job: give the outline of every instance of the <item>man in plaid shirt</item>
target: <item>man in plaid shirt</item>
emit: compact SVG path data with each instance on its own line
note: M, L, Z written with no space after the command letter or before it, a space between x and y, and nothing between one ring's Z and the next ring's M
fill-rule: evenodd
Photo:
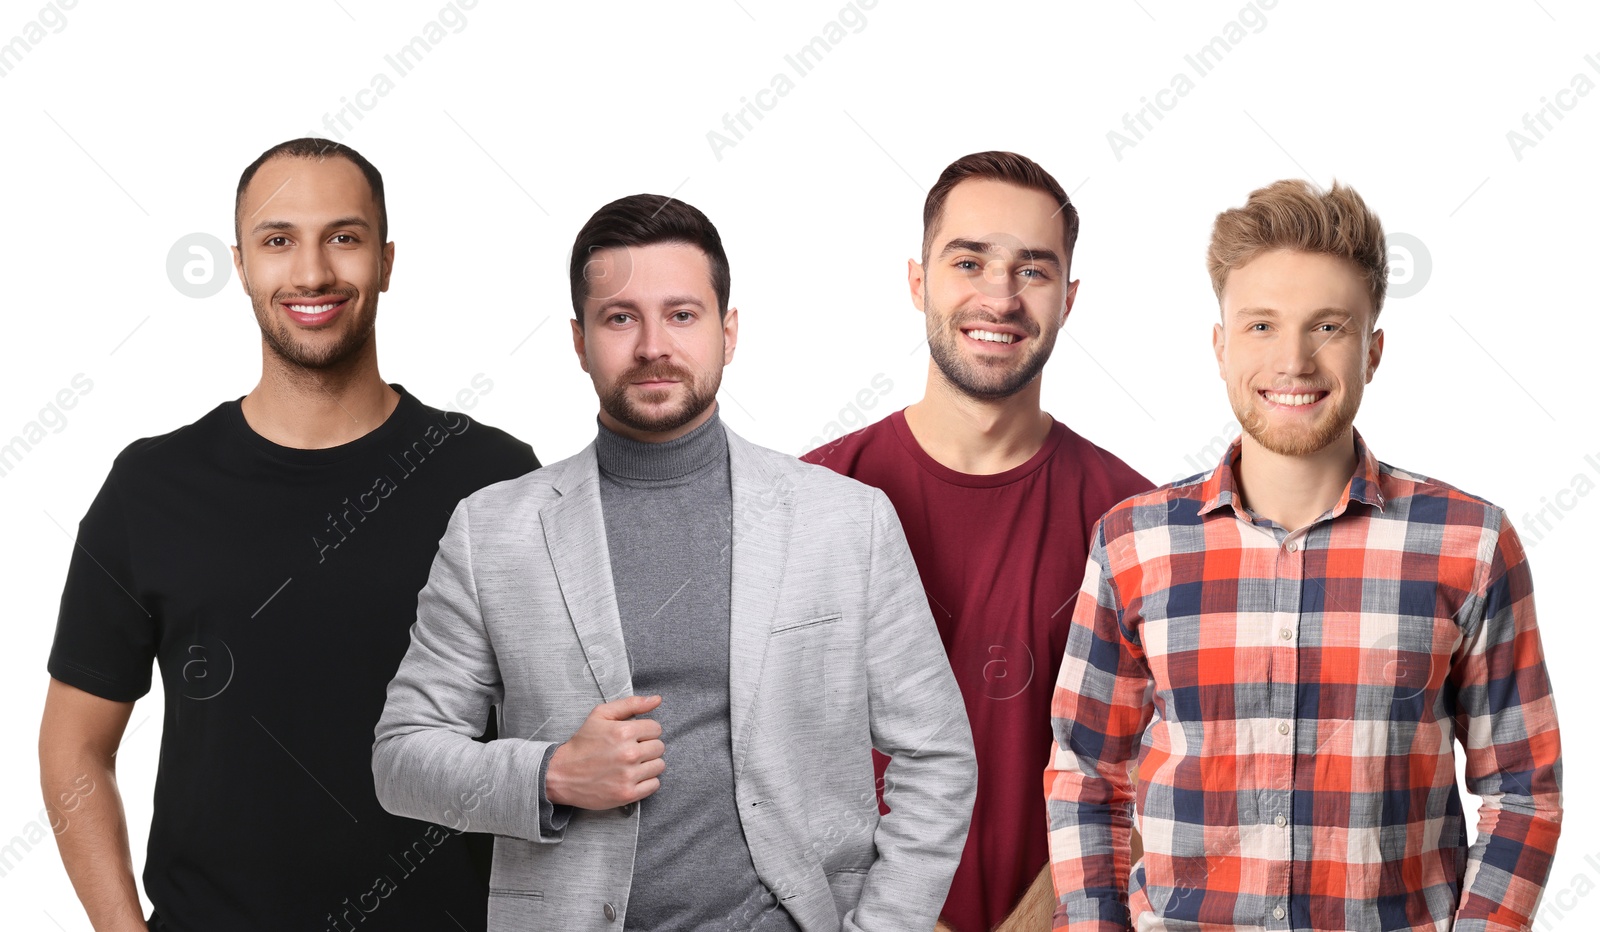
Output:
M1098 524L1053 701L1054 749L1045 773L1053 879L1059 896L1054 928L1078 931L1255 929L1494 932L1529 929L1553 857L1561 821L1560 743L1523 547L1501 508L1438 481L1380 463L1352 427L1363 390L1381 360L1384 334L1374 328L1386 289L1386 251L1380 223L1352 189L1280 180L1217 218L1207 259L1222 314L1213 336L1218 367L1243 432L1214 471L1127 499ZM1455 767L1454 743L1464 748L1468 790L1481 797L1477 838L1470 850ZM1128 848L1136 798L1145 855L1131 866Z

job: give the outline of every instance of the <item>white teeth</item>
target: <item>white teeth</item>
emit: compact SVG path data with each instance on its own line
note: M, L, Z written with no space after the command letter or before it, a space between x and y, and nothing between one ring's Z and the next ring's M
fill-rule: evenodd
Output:
M974 329L966 331L967 335L971 337L982 341L1009 344L1015 342L1016 338L1013 334Z
M1264 392L1265 397L1270 401L1277 404L1288 406L1300 406L1314 403L1320 397L1315 394L1283 394L1271 392Z
M315 305L286 304L289 309L298 313L307 314L315 314L322 313L336 306L339 302Z

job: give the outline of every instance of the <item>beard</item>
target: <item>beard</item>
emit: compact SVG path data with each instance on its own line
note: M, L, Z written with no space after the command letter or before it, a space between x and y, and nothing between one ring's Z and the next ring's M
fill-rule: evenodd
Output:
M1039 376L1053 350L1058 328L1043 331L1037 323L1023 313L1012 318L1000 319L988 314L976 313L947 317L931 304L931 299L924 297L924 305L927 311L929 349L931 358L948 383L969 397L981 400L996 400L1014 395ZM981 323L1006 324L1023 329L1032 348L1016 359L974 358L963 353L961 342L969 339L962 334L961 327Z
M275 355L304 369L315 371L334 369L358 355L371 341L375 328L375 300L348 307L341 316L349 319L337 323L344 328L336 341L326 345L300 339L291 326L277 311L277 300L283 299L337 296L354 303L359 295L353 291L327 291L312 295L262 296L251 290L251 300L262 338Z
M1271 426L1255 404L1259 396L1253 390L1243 395L1230 388L1230 403L1243 431L1265 449L1283 456L1306 456L1320 451L1344 437L1353 424L1362 396L1362 386L1358 385L1338 396L1337 407L1331 408L1311 424L1296 426Z
M672 431L693 421L713 404L720 386L721 368L707 372L703 380L695 377L689 370L668 363L656 362L642 365L628 371L598 392L602 410L619 422L637 431L655 433ZM628 395L632 382L652 379L675 379L685 390L684 399L674 407L656 412L646 411ZM670 388L644 391L642 401L657 405L669 398Z

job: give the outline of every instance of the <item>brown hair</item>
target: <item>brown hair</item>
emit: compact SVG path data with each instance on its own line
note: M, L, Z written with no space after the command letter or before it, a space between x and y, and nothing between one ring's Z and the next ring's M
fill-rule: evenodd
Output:
M621 247L639 247L663 243L681 243L697 247L706 255L720 316L725 319L730 298L731 274L728 259L717 229L701 211L671 197L652 194L636 194L612 201L598 210L579 231L569 258L569 276L572 301L579 327L585 326L584 305L590 295L585 270L592 253L599 250Z
M961 182L970 179L985 179L1005 182L1044 193L1052 197L1059 206L1062 219L1066 254L1063 258L1069 263L1079 231L1079 217L1067 194L1055 178L1030 158L1014 153L1003 151L986 151L963 156L946 167L927 195L923 213L924 235L921 260L926 264L932 243L932 237L942 218L942 212L950 191Z
M1223 211L1216 217L1207 254L1207 266L1219 302L1229 273L1264 253L1278 248L1338 256L1352 262L1365 278L1372 301L1374 324L1383 305L1388 277L1387 252L1381 223L1355 190L1336 181L1324 192L1305 180L1280 180L1252 192L1244 206Z

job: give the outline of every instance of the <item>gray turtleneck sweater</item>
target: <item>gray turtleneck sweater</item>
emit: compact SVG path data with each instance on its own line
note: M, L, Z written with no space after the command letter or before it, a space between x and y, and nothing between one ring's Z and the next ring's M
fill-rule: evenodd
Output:
M738 816L733 780L729 698L732 508L727 436L715 412L708 421L685 436L663 443L641 443L600 427L596 443L602 507L615 591L636 695L663 695L662 705L650 715L662 725L666 768L658 791L640 803L640 831L625 928L657 932L708 929L796 930L796 926L757 876Z

